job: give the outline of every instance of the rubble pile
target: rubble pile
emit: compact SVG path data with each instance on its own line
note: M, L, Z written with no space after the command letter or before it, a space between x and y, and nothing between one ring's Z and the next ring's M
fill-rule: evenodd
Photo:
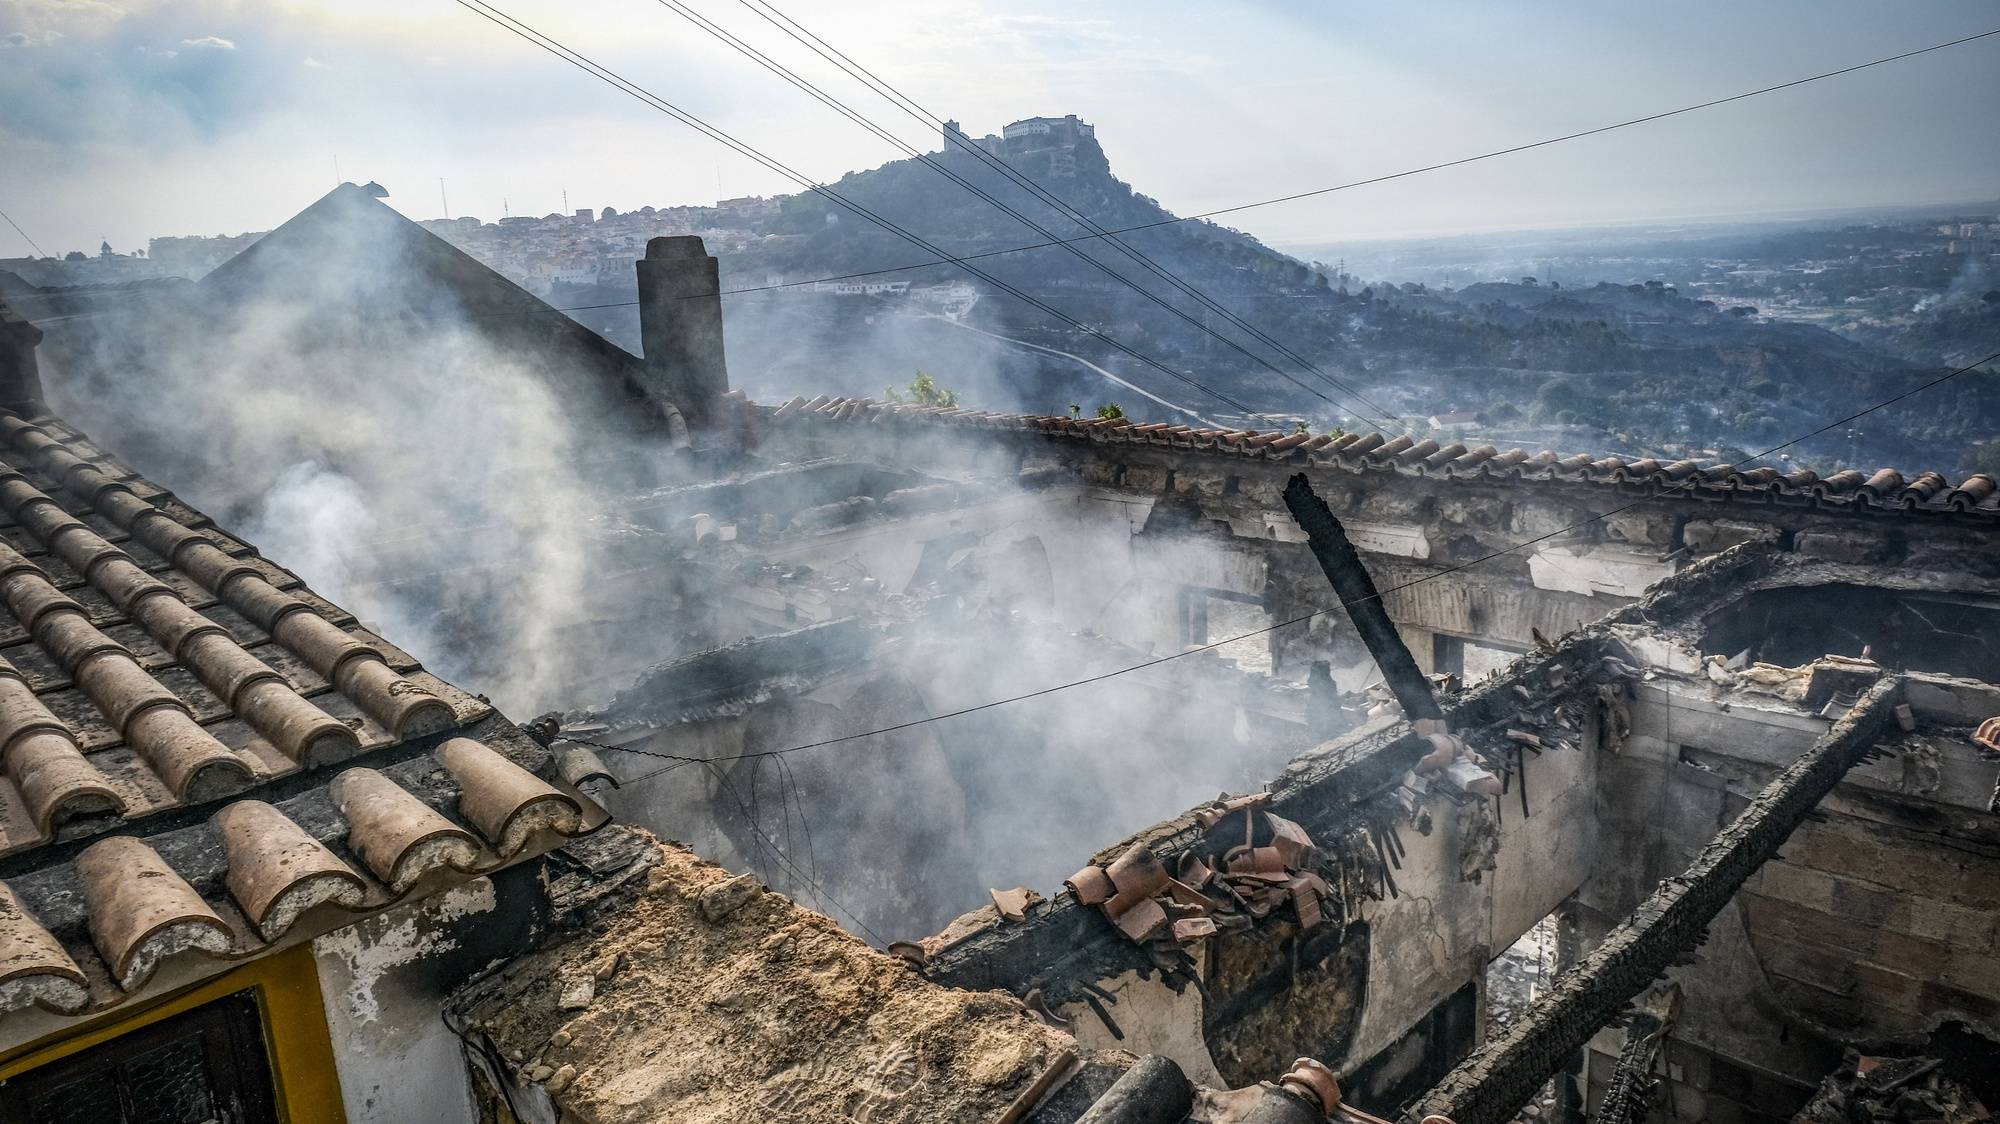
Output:
M1145 844L1134 844L1106 866L1087 865L1064 883L1084 906L1096 906L1130 940L1150 947L1159 966L1170 970L1184 963L1183 949L1220 933L1244 930L1278 913L1308 933L1329 922L1344 923L1345 903L1352 898L1377 896L1393 883L1386 867L1401 854L1391 827L1381 836L1359 830L1336 851L1323 851L1299 824L1269 811L1270 793L1255 794L1220 798L1195 814L1207 834L1205 843L1182 854L1172 870Z
M1977 1124L1991 1119L1992 1114L1966 1083L1950 1075L1942 1058L1921 1056L1885 1057L1862 1055L1850 1049L1842 1065L1824 1080L1816 1094L1794 1117L1794 1124L1863 1124L1867 1122L1897 1122L1901 1124Z

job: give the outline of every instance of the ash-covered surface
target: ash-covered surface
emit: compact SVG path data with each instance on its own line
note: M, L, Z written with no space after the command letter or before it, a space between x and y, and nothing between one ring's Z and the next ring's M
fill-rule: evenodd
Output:
M1917 1055L1902 1057L1867 1056L1850 1051L1840 1068L1827 1077L1811 1100L1794 1118L1794 1124L1865 1124L1869 1122L1895 1122L1911 1124L1980 1124L1993 1118L1991 1112L1969 1080L1964 1059ZM1990 1067L1993 1059L1990 1054L1982 1064ZM1986 1085L1991 1083L1991 1072L1988 1067Z
M594 931L524 957L456 998L452 1011L475 1040L485 1035L520 1083L541 1085L571 1118L596 1124L719 1124L740 1121L984 1122L997 1118L1074 1044L1008 996L952 990L928 983L904 962L871 949L827 919L670 843L654 843L660 858L632 903L599 919Z

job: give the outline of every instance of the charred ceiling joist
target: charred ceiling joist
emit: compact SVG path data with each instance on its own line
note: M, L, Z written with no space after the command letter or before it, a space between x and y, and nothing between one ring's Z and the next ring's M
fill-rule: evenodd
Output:
M1758 868L1771 858L1844 776L1867 757L1884 731L1895 722L1895 711L1903 698L1905 678L1884 676L1800 758L1774 777L1736 820L1714 837L1683 874L1666 880L1514 1026L1470 1055L1404 1118L1412 1123L1432 1114L1447 1116L1458 1124L1494 1124L1511 1119L1563 1064L1565 1058L1621 1013L1631 998L1702 942L1709 924Z
M1312 489L1304 473L1291 476L1284 491L1285 504L1309 538L1310 548L1406 715L1411 721L1440 720L1444 717L1429 682L1409 652L1383 604L1381 596L1339 520Z

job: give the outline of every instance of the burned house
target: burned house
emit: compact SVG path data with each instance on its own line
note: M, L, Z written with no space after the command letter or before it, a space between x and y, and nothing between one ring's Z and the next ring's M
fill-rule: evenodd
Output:
M452 471L537 509L533 523L422 525L341 557L341 590L424 634L464 683L538 719L531 738L322 600L293 597L454 711L450 724L397 733L343 684L355 665L291 647L286 611L223 594L298 581L138 479L24 395L5 436L20 557L181 703L157 701L256 762L220 787L94 806L25 835L6 874L27 958L67 956L78 992L26 989L16 1031L0 1077L96 1047L129 968L111 931L134 907L90 904L91 839L138 840L223 926L163 944L135 1006L164 1011L221 978L308 947L348 1120L1312 1120L1371 1113L1499 1122L1521 1114L1735 1122L1889 1102L1898 1077L1935 1113L2000 1103L2000 941L1999 694L2000 496L1991 477L1809 472L1476 448L1384 435L1313 436L813 398L758 404L729 389L713 263L693 240L662 240L641 264L642 357L595 339L358 192L340 191L210 277L206 300L318 302L286 246L343 276L341 224L359 222L426 296L413 306L373 288L312 323L314 353L364 388L370 368L341 358L378 337L507 321L505 348L576 417L543 464L576 475L554 512L513 460L480 461L503 437L450 446ZM104 775L168 783L70 665L25 600L20 679ZM462 837L468 851L401 891L341 795L371 768ZM210 685L198 629L160 642L99 546L123 551L273 673ZM320 905L261 909L254 855L229 841L285 833L255 802L298 830ZM354 741L287 757L254 698L284 689L349 724ZM47 395L93 433L122 424L84 368L120 351L61 343ZM463 773L466 737L489 748L534 830L507 831ZM559 602L532 593L549 525L578 579ZM1527 995L1501 996L1495 972L1544 947ZM362 494L395 511L396 481L351 464ZM453 472L417 480L418 500L455 508ZM397 612L412 589L445 607L420 618Z

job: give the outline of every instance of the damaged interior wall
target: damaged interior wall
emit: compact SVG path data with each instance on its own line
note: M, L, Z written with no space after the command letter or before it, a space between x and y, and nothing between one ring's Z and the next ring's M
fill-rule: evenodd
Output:
M1693 962L1672 973L1687 998L1669 1037L1659 1111L1684 1120L1788 1118L1850 1047L1922 1049L1933 1033L1956 1023L2000 1057L2000 832L1990 811L1995 756L1970 742L1971 727L2000 711L2000 689L1973 680L1941 679L1912 683L1915 728L1885 739L1878 759L1858 767L1772 861L1759 870L1715 923ZM1808 698L1809 674L1761 665L1711 672L1694 647L1661 649L1658 676L1635 693L1632 732L1618 756L1605 758L1598 800L1606 858L1578 898L1586 930L1602 931L1742 809L1748 794L1825 730L1824 699ZM1590 1103L1600 1100L1622 1037L1609 1031L1592 1045Z
M1408 789L1405 776L1423 753L1380 723L1298 759L1271 785L1270 809L1302 826L1333 870L1365 873L1328 875L1340 921L1307 934L1281 914L1241 932L1226 930L1199 942L1194 961L1204 980L1198 989L1178 984L1068 893L1010 923L987 910L968 916L929 942L932 978L966 987L1041 992L1084 1043L1165 1052L1189 1070L1240 1084L1287 1051L1312 1053L1350 1074L1385 1054L1366 1079L1377 1095L1423 1092L1426 1063L1439 1055L1455 1061L1476 1039L1476 1020L1446 1016L1469 986L1474 996L1491 955L1547 916L1587 876L1594 852L1594 760L1588 729L1595 701L1558 709L1551 685L1618 674L1578 647L1565 650L1562 672L1538 662L1447 706L1467 716L1497 762L1527 756L1526 783L1502 797L1455 800L1427 783ZM1100 865L1140 843L1172 863L1217 846L1198 809L1099 853ZM1415 1029L1453 1036L1435 1055ZM1546 751L1535 756L1508 732L1539 741Z

